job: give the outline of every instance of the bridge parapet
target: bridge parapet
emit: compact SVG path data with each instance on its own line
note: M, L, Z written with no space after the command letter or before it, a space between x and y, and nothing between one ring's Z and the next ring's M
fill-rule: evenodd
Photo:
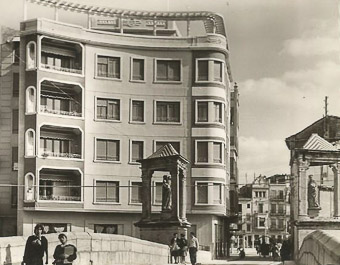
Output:
M68 238L68 243L75 245L78 250L78 257L73 264L76 265L102 265L125 264L140 264L147 265L168 264L169 247L168 246L139 239L127 236L119 235L98 234L83 232L75 232L73 233L65 233ZM0 264L20 265L22 260L27 237L15 236L17 237L8 237L0 238ZM48 247L49 253L49 264L52 264L53 260L53 254L55 246L59 244L59 241L56 234L45 235L49 243Z
M311 233L305 237L297 256L297 264L302 265L335 265L340 264L340 230L334 231L317 230Z

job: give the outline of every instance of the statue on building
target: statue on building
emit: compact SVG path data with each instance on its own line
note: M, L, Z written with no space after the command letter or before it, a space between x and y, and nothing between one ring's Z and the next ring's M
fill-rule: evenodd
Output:
M313 179L313 175L309 175L308 190L308 208L318 208L319 206L318 200L317 197L317 183Z
M162 194L162 210L171 210L172 206L172 199L171 182L171 176L169 175L164 175L163 177Z

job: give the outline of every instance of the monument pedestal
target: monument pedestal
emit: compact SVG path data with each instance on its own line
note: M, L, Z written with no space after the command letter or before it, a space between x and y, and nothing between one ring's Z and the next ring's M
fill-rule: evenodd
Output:
M314 207L312 208L308 208L308 215L310 218L314 218L319 216L319 213L321 209L320 207Z
M172 237L174 233L178 233L178 235L183 234L187 235L187 229L191 225L187 222L182 222L178 220L171 221L170 219L166 221L155 221L143 222L141 221L135 224L136 226L140 228L140 239L146 240L158 243L169 245Z

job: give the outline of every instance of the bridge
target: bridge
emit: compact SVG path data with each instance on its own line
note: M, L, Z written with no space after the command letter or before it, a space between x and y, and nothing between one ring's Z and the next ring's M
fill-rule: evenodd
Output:
M68 237L68 242L75 245L78 250L78 257L73 265L111 265L115 264L140 265L164 265L169 264L169 246L122 235L98 234L83 232L66 233ZM306 236L298 253L295 255L296 261L288 261L284 262L278 261L272 261L270 257L264 258L257 256L255 252L249 252L246 248L246 260L239 260L237 254L233 254L228 260L211 260L211 256L209 252L199 251L198 261L203 265L242 265L279 265L283 264L288 265L340 265L340 231L331 233L319 230L321 231L315 231ZM9 265L21 265L23 254L27 237L15 236L0 238L0 264ZM49 243L49 264L52 264L54 250L59 241L56 234L47 234L46 237Z

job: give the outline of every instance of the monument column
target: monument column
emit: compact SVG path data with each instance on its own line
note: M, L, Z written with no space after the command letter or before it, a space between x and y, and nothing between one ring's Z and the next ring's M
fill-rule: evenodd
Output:
M301 216L307 216L308 208L308 189L307 184L308 184L306 171L307 172L309 165L308 161L304 160L302 156L299 156L298 161L298 215Z
M334 198L334 215L333 213L334 218L340 218L340 189L339 172L339 164L336 164L332 166L332 168L334 175L334 195L333 200Z
M153 172L153 171L145 169L143 169L142 172L142 221L147 221L151 220L151 183Z
M171 183L172 201L172 219L176 219L176 221L179 217L179 187L180 183L179 178L179 168L177 164L176 167L171 168L170 172L171 178Z
M179 218L183 221L187 221L186 216L186 177L185 173L183 169L180 169L179 172L179 178L180 182L179 189Z

